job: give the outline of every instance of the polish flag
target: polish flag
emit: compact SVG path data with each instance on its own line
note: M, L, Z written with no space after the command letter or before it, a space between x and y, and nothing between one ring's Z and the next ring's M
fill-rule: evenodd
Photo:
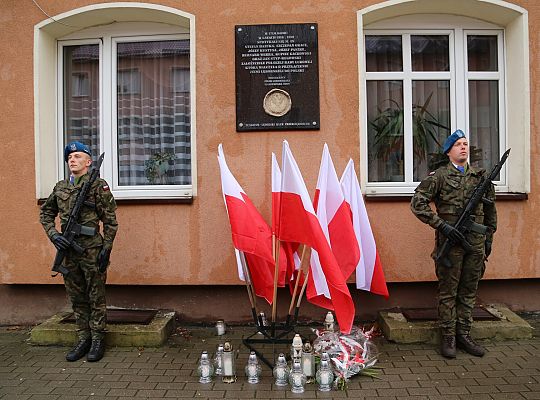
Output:
M314 205L322 229L330 243L332 250L340 267L344 277L347 280L356 268L360 258L360 252L358 242L355 235L351 217L351 211L349 205L345 200L335 168L329 152L327 144L325 143L323 151L317 185L315 194ZM312 252L311 262L314 264L315 270L320 270L320 263L316 252ZM320 282L321 291L318 290L318 294L323 294L325 283ZM316 281L315 286L319 287Z
M298 243L280 241L280 266L278 282L278 286L283 287L288 280L291 291L294 286L294 275L300 266L300 259L297 252L298 247ZM275 154L272 152L272 173L271 177L272 193L272 232L277 235L279 231L279 216L281 192L281 185L282 175ZM286 263L281 263L283 259ZM286 256L285 260L281 257Z
M315 304L328 309L334 309L341 331L346 334L350 332L355 314L355 308L345 279L315 213L310 197L299 169L286 141L283 141L283 150L281 195L279 232L278 236L281 240L306 244L317 252L328 289L329 298L323 295L313 295L313 286L311 290L311 299L308 291L308 300ZM309 276L308 287L313 284L313 272Z
M381 262L376 247L375 241L362 195L359 183L354 167L354 163L351 158L341 178L341 185L345 200L349 205L352 212L352 217L354 229L360 248L360 259L356 268L356 285L358 289L364 290L387 297L388 299L389 295Z
M256 295L264 298L271 305L273 297L274 265L274 260L272 252L272 231L232 174L227 165L221 143L218 147L218 160L220 168L223 196L231 227L232 239L235 248L240 280L246 280L241 268L239 251L244 252Z

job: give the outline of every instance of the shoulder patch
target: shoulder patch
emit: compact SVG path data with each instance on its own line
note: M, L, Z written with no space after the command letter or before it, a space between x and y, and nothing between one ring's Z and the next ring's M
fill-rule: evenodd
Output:
M108 185L106 184L102 186L102 189L105 191L109 191L110 189Z
M429 176L433 176L435 173L435 171L431 171L428 175Z

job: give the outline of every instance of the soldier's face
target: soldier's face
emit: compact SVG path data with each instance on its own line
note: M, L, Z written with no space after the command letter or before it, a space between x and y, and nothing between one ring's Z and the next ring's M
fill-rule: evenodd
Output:
M92 163L90 156L83 152L73 152L68 155L68 167L71 173L76 177L84 175L88 170L89 167Z
M469 153L469 144L466 138L462 138L457 140L449 151L448 154L450 160L455 164L460 165L464 165L467 161Z

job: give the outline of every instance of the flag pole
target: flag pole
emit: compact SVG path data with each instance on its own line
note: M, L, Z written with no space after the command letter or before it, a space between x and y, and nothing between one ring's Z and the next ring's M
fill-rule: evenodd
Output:
M239 251L240 255L240 259L245 279L246 287L248 293L248 297L251 305L251 309L255 324L261 328L258 318L258 315L256 303L256 299L251 281L251 277L245 256L243 251Z
M276 317L277 309L277 292L279 269L279 264L280 244L280 240L275 237L275 234L273 234L273 248L275 261L274 280L273 294L272 311L272 336L274 336L275 330Z
M309 268L305 275L304 282L301 289L296 306L294 316L294 324L298 323L297 322L299 311L300 306L303 296L304 293L306 289L309 275Z
M305 260L310 258L311 254L311 247L304 245L302 252L299 271L298 272L297 277L290 304L287 317L286 325L290 324L290 320L294 306L295 301L300 279L300 273L303 273L305 281L303 287L306 284L308 276L305 270L309 271L309 260L306 268L305 264L306 262Z

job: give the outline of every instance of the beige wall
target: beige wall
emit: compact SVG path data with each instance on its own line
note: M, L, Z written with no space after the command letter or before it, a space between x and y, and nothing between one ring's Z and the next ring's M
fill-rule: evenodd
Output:
M229 227L222 198L216 154L218 144L222 142L231 170L266 219L270 222L270 153L281 154L281 140L288 139L309 188L314 191L323 142L328 143L337 171L343 171L349 156L359 165L357 38L356 11L378 1L329 0L325 1L280 0L248 1L194 1L160 1L164 5L181 9L196 16L197 52L197 164L198 194L192 204L164 204L119 205L118 216L120 227L112 256L112 263L108 282L115 284L238 284ZM39 210L35 194L33 63L34 25L47 18L32 3L9 0L0 7L0 108L3 112L0 121L0 216L3 228L0 238L0 283L59 283L61 279L48 277L54 252L38 221ZM319 27L319 70L321 131L236 133L235 129L234 24L294 23L315 21ZM413 217L406 201L396 202L367 202L368 210L387 280L397 282L435 280L430 255L434 232ZM540 173L535 166L531 171L531 192L527 201L499 201L499 228L485 278L540 278ZM534 167L540 160L539 112L540 108L540 53L540 3L531 0L514 2L529 11L531 106L531 160ZM56 15L94 2L74 0L62 2L42 0L38 4L51 15Z

